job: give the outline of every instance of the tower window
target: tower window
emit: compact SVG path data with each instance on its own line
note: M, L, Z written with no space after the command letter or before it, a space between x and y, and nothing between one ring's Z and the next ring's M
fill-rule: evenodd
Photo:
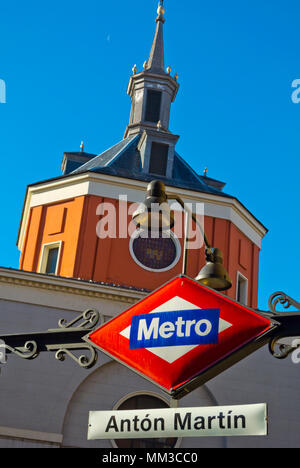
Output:
M245 305L247 305L248 299L248 279L239 272L237 274L236 297L236 300L241 303Z
M160 119L160 113L161 103L162 93L158 91L148 90L147 91L147 98L146 105L145 120L149 122L157 123Z
M41 273L56 275L58 270L58 265L60 254L61 246L61 242L56 242L58 243L44 245L42 253L40 266L39 271Z
M166 175L167 164L168 158L168 153L169 147L168 145L152 142L151 152L149 170L150 173L153 174L164 176Z
M46 269L45 273L51 274L55 274L57 265L58 255L59 249L58 247L56 248L49 249L47 262Z

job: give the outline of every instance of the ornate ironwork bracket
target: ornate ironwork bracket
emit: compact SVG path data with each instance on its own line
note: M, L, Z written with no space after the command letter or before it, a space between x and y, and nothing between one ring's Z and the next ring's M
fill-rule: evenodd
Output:
M45 351L54 352L57 360L63 361L68 357L77 363L82 368L89 369L94 366L97 361L97 352L91 343L86 342L84 339L97 325L99 326L104 323L104 318L102 314L93 309L89 309L68 322L64 319L59 320L58 325L59 328L54 329L50 329L44 332L8 335L0 336L0 363L4 361L2 356L12 354L24 359L30 360L38 357L40 353ZM263 315L269 318L275 326L273 328L266 338L265 343L269 343L269 349L272 355L278 359L283 359L290 355L295 349L300 348L300 303L290 297L282 292L277 292L272 294L269 300L269 312L263 312ZM280 306L287 310L291 307L298 309L290 312L281 312L276 309ZM294 337L299 337L293 341L290 339Z
M68 356L73 359L77 364L86 369L90 369L96 363L98 355L94 347L90 345L86 344L82 344L78 343L78 344L53 345L48 345L48 351L56 351L55 358L60 361L64 361L67 355ZM72 351L81 351L84 350L90 352L90 357L87 357L86 354L81 354L78 358Z
M283 292L276 292L270 296L268 304L271 312L270 316L279 324L276 330L276 335L269 341L269 350L274 357L278 359L283 359L287 357L296 349L300 347L300 340L295 340L290 343L284 343L284 339L290 339L294 337L300 337L300 303L295 300ZM296 310L289 312L280 312L277 308L280 306L287 310L292 306L298 310Z
M101 325L104 321L104 317L97 311L93 309L87 309L87 310L78 316L74 319L72 321L68 322L64 319L60 319L58 323L59 327L64 329L68 329L72 328L89 330L92 329L98 324L99 320L101 320ZM81 320L83 320L84 321L75 327L74 326L75 324Z
M56 352L55 358L63 362L67 356L73 359L77 364L86 369L90 369L97 361L97 353L94 347L81 339L94 329L96 325L100 325L104 323L104 316L95 310L88 309L74 319L68 322L64 319L60 319L58 323L59 328L54 329L50 329L44 332L37 332L22 334L6 335L0 336L0 353L3 363L3 357L12 354L24 359L34 359L38 357L41 352L47 351ZM77 356L75 352L84 353Z
M34 341L27 341L24 345L23 347L13 347L4 342L0 343L0 348L2 360L3 360L7 353L12 353L18 356L19 357L30 360L36 358L38 355L38 347L36 342Z

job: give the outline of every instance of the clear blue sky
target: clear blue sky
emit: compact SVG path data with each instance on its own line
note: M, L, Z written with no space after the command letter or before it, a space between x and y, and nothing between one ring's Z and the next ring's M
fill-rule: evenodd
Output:
M165 0L166 20L164 31L166 61L179 76L180 90L172 111L170 129L181 136L177 146L179 152L200 174L207 165L208 175L227 182L226 191L239 199L270 230L263 242L260 267L259 306L266 309L268 296L279 288L300 301L300 289L298 284L299 196L300 106L291 102L292 81L300 78L299 31L300 5L297 0L234 0L207 2L196 0L189 1ZM126 89L132 66L136 63L139 70L148 57L154 33L157 0L104 2L97 0L53 0L49 2L13 0L1 3L0 28L0 79L5 80L7 88L7 104L0 104L0 147L2 182L0 265L17 268L19 257L16 241L26 185L59 175L63 151L78 151L82 139L88 152L99 153L122 139L129 118L130 102Z

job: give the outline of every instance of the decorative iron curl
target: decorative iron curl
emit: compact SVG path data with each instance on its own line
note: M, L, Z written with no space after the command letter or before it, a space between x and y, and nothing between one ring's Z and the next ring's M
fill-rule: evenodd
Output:
M300 303L299 303L283 292L278 291L274 293L270 296L268 304L270 311L271 311L275 314L279 314L281 312L276 310L276 308L279 304L283 306L283 308L287 309L293 306L298 309L299 312L300 310Z
M296 348L292 346L285 344L279 342L279 340L283 338L281 337L275 337L274 339L269 342L269 350L273 357L280 360L287 358ZM276 350L276 347L278 347L278 350Z
M60 361L65 361L67 355L74 360L78 364L83 368L88 369L95 365L98 357L97 353L93 347L86 344L66 344L59 347L55 345L51 345L47 347L49 351L53 351L57 350L55 356L56 359ZM90 358L85 354L83 354L78 357L70 350L77 350L81 351L82 350L86 350L90 352Z
M24 345L24 347L20 347L14 348L5 343L5 342L0 344L0 350L4 349L16 355L21 358L30 360L34 359L39 355L37 343L34 341L27 341Z
M71 328L82 329L87 329L94 328L100 319L102 325L104 322L104 318L102 314L101 314L97 311L93 309L88 309L74 319L68 322L64 319L60 319L58 323L59 327L62 328L67 329ZM83 322L75 326L74 326L78 321L83 320Z

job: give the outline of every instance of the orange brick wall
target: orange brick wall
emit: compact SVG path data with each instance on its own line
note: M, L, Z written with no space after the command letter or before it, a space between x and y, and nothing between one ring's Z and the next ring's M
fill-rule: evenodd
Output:
M84 197L80 197L59 203L31 208L26 232L24 245L20 261L20 269L38 272L41 259L42 246L46 244L62 241L62 251L57 275L73 277L79 236L81 225L84 202Z
M62 240L62 250L59 267L58 274L62 276L73 277L88 280L99 281L152 290L163 284L173 277L181 273L182 267L182 257L173 269L165 272L156 273L145 270L135 263L130 254L129 247L129 237L120 239L100 239L97 235L96 230L97 224L101 218L96 212L98 205L104 202L114 203L118 212L118 201L90 195L69 200L49 205L31 208L22 254L21 252L20 268L29 271L38 271L41 259L42 245ZM236 283L237 271L241 272L248 280L248 306L257 307L258 271L259 249L228 220L205 217L205 231L212 246L220 248L224 256L224 263L233 282L233 286L227 293L229 297L236 299ZM189 250L187 275L194 278L205 263L204 248L200 250ZM119 231L118 215L116 230ZM131 221L129 214L127 222Z

